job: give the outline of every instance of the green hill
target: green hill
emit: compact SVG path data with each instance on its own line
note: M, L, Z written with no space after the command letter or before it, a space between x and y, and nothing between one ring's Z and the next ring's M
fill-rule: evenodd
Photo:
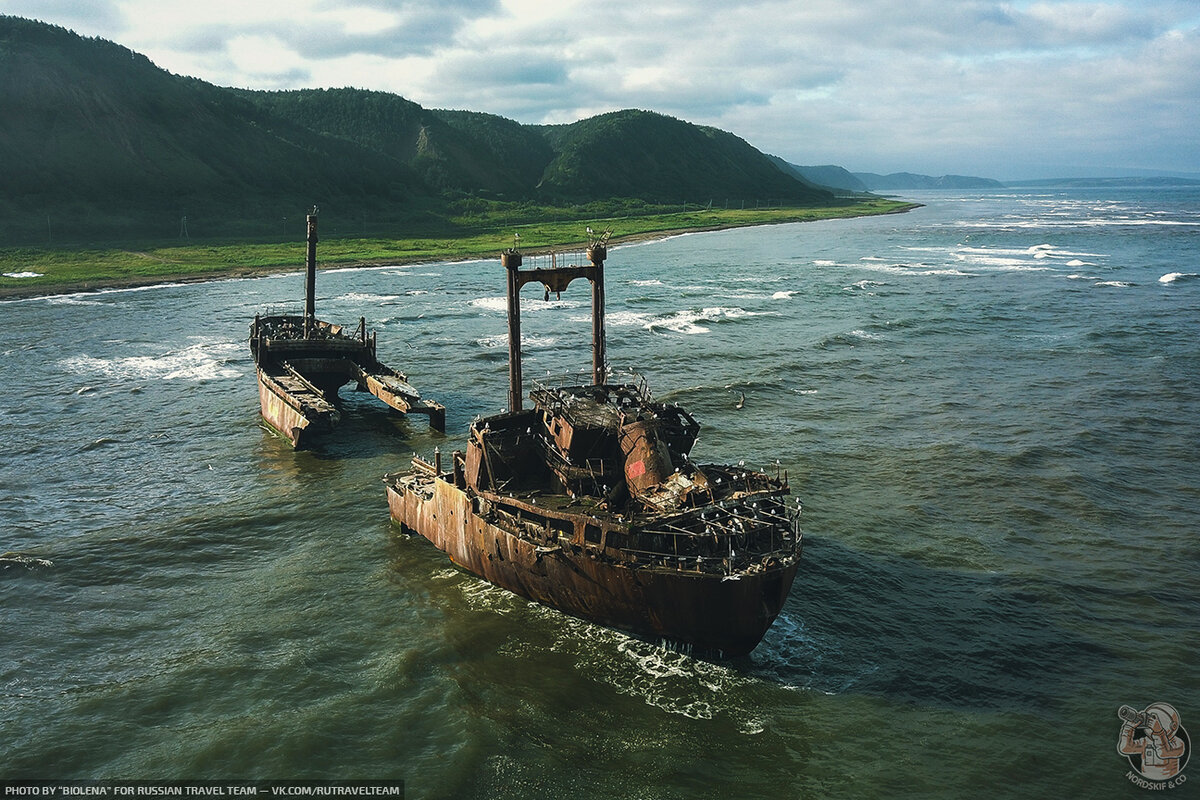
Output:
M646 111L627 110L600 115L568 125L543 127L555 151L555 158L546 168L539 188L544 195L566 200L614 197L631 197L653 202L723 203L770 202L798 205L824 205L833 201L831 193L806 184L780 170L767 156L733 134Z
M497 116L466 111L429 110L393 94L352 89L267 92L226 89L160 69L143 56L111 42L81 37L61 27L0 15L0 202L0 244L96 241L135 238L292 236L294 226L285 223L316 203L332 218L329 233L383 234L423 227L444 229L468 207L479 213L498 200L562 206L600 202L616 207L624 203L827 205L833 196L780 170L763 154L733 134L645 111L619 111L563 126L528 126Z
M391 93L353 89L238 92L266 112L297 125L307 126L315 132L354 143L408 165L431 187L445 194L465 193L527 198L550 153L543 139L510 121L497 118L488 123L467 112L435 112ZM506 129L505 123L524 134L496 137L492 132Z
M46 237L73 238L111 238L111 234L176 235L186 214L192 233L253 229L263 224L238 226L239 220L278 220L316 203L344 207L398 203L431 194L423 181L406 165L377 151L321 135L266 112L228 90L163 71L139 54L103 40L82 38L63 29L12 17L0 17L0 146L0 170L4 175L0 235L6 240Z

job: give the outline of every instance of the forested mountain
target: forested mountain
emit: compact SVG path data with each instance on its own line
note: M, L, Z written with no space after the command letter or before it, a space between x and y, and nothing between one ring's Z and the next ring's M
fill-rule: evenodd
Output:
M628 110L603 114L568 125L542 127L556 154L543 175L540 188L545 195L566 200L579 200L591 197L624 196L659 202L704 201L705 197L715 203L764 200L802 205L818 205L832 202L832 194L804 183L778 169L767 156L731 133L646 111Z
M412 167L431 187L442 192L468 192L515 198L529 197L552 153L543 137L511 120L466 112L433 112L394 94L354 89L326 89L287 91L243 91L238 93L272 114L322 134L344 139L388 156Z
M229 89L167 72L128 48L32 20L0 15L0 244L109 239L133 236L279 235L284 217L296 217L312 204L362 227L445 218L460 198L566 204L632 199L654 203L778 203L816 205L832 202L832 196L777 169L768 157L730 133L645 111L619 111L563 126L527 126L501 117L466 111L429 110L393 94L352 89L264 92Z
M161 70L142 55L103 40L82 38L60 28L11 17L0 17L0 173L2 177L0 236L21 239L22 228L32 225L39 231L72 228L76 236L103 236L108 229L179 229L182 216L191 215L196 233L203 231L204 219L225 218L222 226L248 215L279 219L279 215L296 214L316 202L355 206L368 197L393 203L430 193L410 167L377 151L322 135L266 112L228 90Z

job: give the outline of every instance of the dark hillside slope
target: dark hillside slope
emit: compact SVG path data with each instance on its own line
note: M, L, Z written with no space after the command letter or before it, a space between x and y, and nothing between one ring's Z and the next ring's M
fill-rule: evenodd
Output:
M257 213L276 221L283 212L299 213L313 203L355 204L366 198L399 198L428 192L409 168L376 152L318 134L268 114L230 92L197 80L172 75L124 47L98 39L85 39L61 28L12 17L0 17L0 160L9 228L31 213L46 230L45 216L53 208L61 235L96 236L113 226L130 229L108 233L173 235L180 227L181 214L192 215L192 227ZM19 238L19 230L0 230ZM76 213L61 213L65 205Z
M733 134L645 111L620 111L561 126L534 126L471 111L429 110L393 94L353 89L262 92L224 88L167 72L126 47L27 19L0 15L0 245L61 244L132 239L295 236L294 221L314 203L331 217L328 234L386 235L472 223L461 215L486 211L490 200L535 202L522 213L538 214L537 206L556 205L573 214L575 204L638 201L669 204L826 205L835 202L831 193L778 169L767 156Z
M486 152L498 169L502 169L506 177L510 175L514 188L505 190L525 196L532 196L546 167L554 157L554 150L538 128L521 124L513 120L495 115L471 111L437 110L432 112L452 127L470 137L480 150Z
M477 136L476 126L456 123L457 117L430 110L394 94L356 89L322 89L289 91L241 91L237 93L269 113L325 135L337 137L383 154L410 166L432 187L446 194L471 193L527 197L536 181L520 171L520 161L526 160L524 154L516 161L503 157ZM544 163L537 168L538 176Z
M832 193L805 184L779 170L768 157L735 135L710 127L704 127L652 112L629 110L601 115L564 126L548 126L543 129L556 152L555 160L547 167L540 188L545 196L570 200L590 198L629 197L661 202L722 203L782 202L795 205L821 205L833 202Z

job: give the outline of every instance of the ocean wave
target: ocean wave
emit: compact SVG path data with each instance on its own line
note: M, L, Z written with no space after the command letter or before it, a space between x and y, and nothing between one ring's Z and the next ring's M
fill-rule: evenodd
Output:
M1114 280L1107 281L1098 281L1093 285L1100 287L1115 287L1124 288L1133 286L1134 284L1130 282Z
M975 274L952 268L938 268L923 264L913 265L901 263L878 263L876 264L861 264L860 268L884 273L916 277L935 276L976 277Z
M53 562L49 559L39 557L13 551L9 551L0 554L0 569L7 569L15 567L21 567L30 571L41 568L49 568L53 566Z
M1165 274L1158 279L1159 282L1165 284L1175 283L1181 281L1194 279L1200 276L1200 274L1194 273L1187 273L1173 272Z
M827 335L817 342L817 346L821 348L827 348L835 346L846 346L853 347L862 343L881 340L881 335L873 334L861 329L856 329L851 331Z
M522 334L521 339L522 350L551 347L557 343L557 338L553 337ZM486 348L508 347L508 333L480 338L475 340L478 346Z
M643 325L645 329L653 331L661 328L677 333L689 335L707 333L710 329L697 323L705 322L715 323L727 320L735 320L750 317L768 315L774 312L754 312L736 307L711 307L698 310L678 311L668 315L650 320Z
M745 687L755 681L730 666L694 658L683 648L676 648L667 643L652 643L526 600L508 591L481 580L463 579L461 573L445 572L434 576L460 579L459 589L466 603L473 608L507 616L515 612L532 615L556 631L548 648L528 637L504 646L505 652L519 654L545 649L566 655L574 661L574 668L585 678L599 682L662 711L692 719L711 719L720 714L727 714L736 721L740 732L749 735L760 733L765 726L762 716L743 707L740 701Z
M330 302L343 302L352 303L357 305L366 304L386 305L401 300L401 295L386 295L358 292L351 292L335 298Z
M106 305L98 300L82 299L82 295L64 295L47 298L47 302L53 305L74 305L95 306Z
M9 272L3 273L3 276L8 278L21 279L39 277L43 276L43 273L28 271L24 271L20 272Z
M725 715L735 722L740 733L750 735L762 733L766 723L759 710L745 707L745 689L755 681L729 665L693 658L687 651L664 642L657 644L633 638L622 633L537 606L535 613L560 625L561 631L550 649L571 656L576 662L575 669L585 677L608 685L617 691L667 713L697 720L706 720Z
M861 290L865 291L872 288L885 286L887 283L867 279L863 279L852 284L849 286L843 288L846 290Z
M627 282L629 285L640 286L662 286L664 285L661 280L655 279L650 279L648 280L631 280Z
M793 295L797 294L798 290L781 290L772 294L771 299L790 299Z
M606 312L605 324L607 328L630 326L644 327L653 317L652 314L644 312L625 311Z
M1200 226L1200 222L1195 222L1184 220L1170 220L1154 218L1078 218L1066 216L1057 219L1042 216L1033 219L1016 220L1006 223L1006 227L1022 229L1071 228L1103 228L1112 227L1171 226L1194 227ZM955 224L959 227L985 227L976 222L962 221Z
M156 379L202 381L241 377L242 371L229 365L231 360L241 355L243 345L239 342L221 342L203 341L188 347L160 355L133 356L110 358L99 358L83 355L65 359L58 363L66 370L77 374L94 376L98 375L113 379Z
M523 298L520 308L522 313L527 313L566 308L576 308L582 305L583 301L554 299L548 300L528 298ZM507 314L507 298L502 296L478 298L469 301L470 306L494 313Z

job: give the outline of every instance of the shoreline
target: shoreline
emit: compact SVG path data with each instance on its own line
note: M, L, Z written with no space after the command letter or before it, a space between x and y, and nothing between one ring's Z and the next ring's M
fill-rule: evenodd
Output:
M0 302L34 299L176 285L245 279L289 274L305 269L302 263L295 266L232 267L210 271L93 280L60 284L56 286L34 285L24 287L17 285L0 287ZM740 228L900 214L920 208L923 204L909 202L890 210L868 214L855 214L817 219L787 219L775 221L729 222L712 225L674 228L615 236L609 240L609 247L663 240L684 234L713 232ZM317 262L321 271L392 266L407 266L426 263L458 263L486 258L478 254L461 254L432 259L424 256ZM585 249L588 243L581 241L553 246L538 247L522 250L525 255L537 256Z

